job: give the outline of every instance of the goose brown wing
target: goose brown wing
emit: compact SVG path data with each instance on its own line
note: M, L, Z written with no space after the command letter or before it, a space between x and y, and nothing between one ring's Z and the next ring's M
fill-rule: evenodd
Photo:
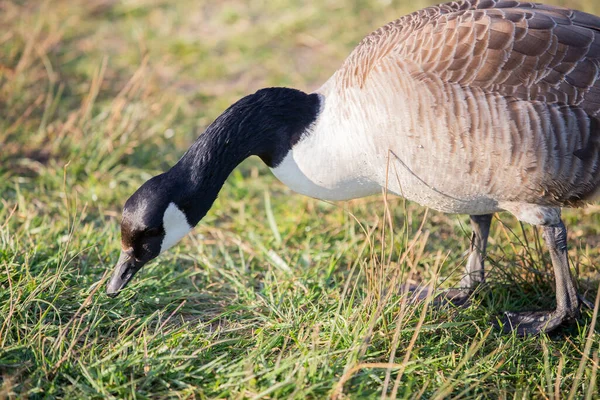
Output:
M464 0L427 8L403 17L384 26L367 36L350 55L339 72L338 78L345 87L366 85L373 70L380 68L389 68L389 61L408 64L418 73L433 74L443 81L459 84L466 87L478 87L487 91L526 100L537 100L549 103L560 103L580 107L590 114L597 115L600 111L600 18L589 14L560 7L507 0Z

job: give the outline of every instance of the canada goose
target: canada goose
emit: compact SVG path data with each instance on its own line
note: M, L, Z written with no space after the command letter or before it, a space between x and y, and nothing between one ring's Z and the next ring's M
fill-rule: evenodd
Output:
M311 94L288 88L266 88L239 100L214 121L170 170L147 181L125 203L121 228L123 249L106 293L116 295L143 265L175 244L195 226L208 211L230 172L250 155L258 155L281 181L298 193L325 200L344 200L380 193L382 188L441 212L470 214L473 228L472 247L461 286L471 289L484 278L484 258L492 213L507 210L521 221L542 227L555 272L557 309L533 313L505 313L506 326L520 334L547 332L579 316L579 300L568 265L566 230L561 218L561 206L579 207L598 198L600 177L600 84L600 17L560 7L508 0L462 0L423 9L387 24L364 38L343 64L321 88Z

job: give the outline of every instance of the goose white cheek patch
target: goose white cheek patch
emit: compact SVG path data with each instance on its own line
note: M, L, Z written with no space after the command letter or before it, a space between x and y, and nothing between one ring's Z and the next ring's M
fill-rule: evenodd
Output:
M165 235L161 245L160 253L162 253L174 245L193 229L189 224L185 215L175 204L171 202L164 213L163 220L163 224Z

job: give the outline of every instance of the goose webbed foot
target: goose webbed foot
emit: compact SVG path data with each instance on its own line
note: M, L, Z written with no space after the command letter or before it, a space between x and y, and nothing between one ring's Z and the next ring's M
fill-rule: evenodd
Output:
M418 302L426 300L430 296L434 296L432 300L433 305L437 307L442 307L448 305L465 308L471 305L470 301L473 291L469 289L457 288L448 289L435 293L434 293L427 287L415 285L408 285L404 288L409 295L410 300L414 302Z
M542 311L520 312L505 312L501 320L500 324L496 323L495 326L506 333L515 332L518 336L537 335L543 333L551 332L565 322L570 322L578 318L578 312L574 315L567 311L562 311L556 310L554 311Z
M462 288L452 288L443 291L434 298L434 304L438 306L453 305L451 306L457 307L468 308L471 304L471 298L473 294L473 290Z

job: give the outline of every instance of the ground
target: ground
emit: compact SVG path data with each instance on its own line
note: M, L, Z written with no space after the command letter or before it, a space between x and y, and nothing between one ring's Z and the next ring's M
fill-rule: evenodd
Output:
M406 280L448 288L458 281L466 259L470 232L468 217L441 214L393 197L378 196L344 203L326 203L294 194L275 179L259 159L247 160L231 175L209 215L180 244L146 267L118 299L105 296L103 286L118 256L120 210L127 197L146 179L170 167L210 122L239 97L266 86L283 85L311 91L327 79L365 34L394 18L432 3L428 1L325 0L302 4L290 0L248 1L85 0L25 1L0 0L0 176L0 398L299 398L483 398L597 398L600 337L595 313L585 309L579 322L550 335L522 338L494 331L491 324L503 310L528 310L554 306L552 271L539 232L502 213L494 218L489 246L490 278L467 309L435 308L429 301L411 304L398 288ZM599 280L600 206L564 211L570 242L570 257L580 290L594 302ZM600 5L592 0L559 3L599 14Z

